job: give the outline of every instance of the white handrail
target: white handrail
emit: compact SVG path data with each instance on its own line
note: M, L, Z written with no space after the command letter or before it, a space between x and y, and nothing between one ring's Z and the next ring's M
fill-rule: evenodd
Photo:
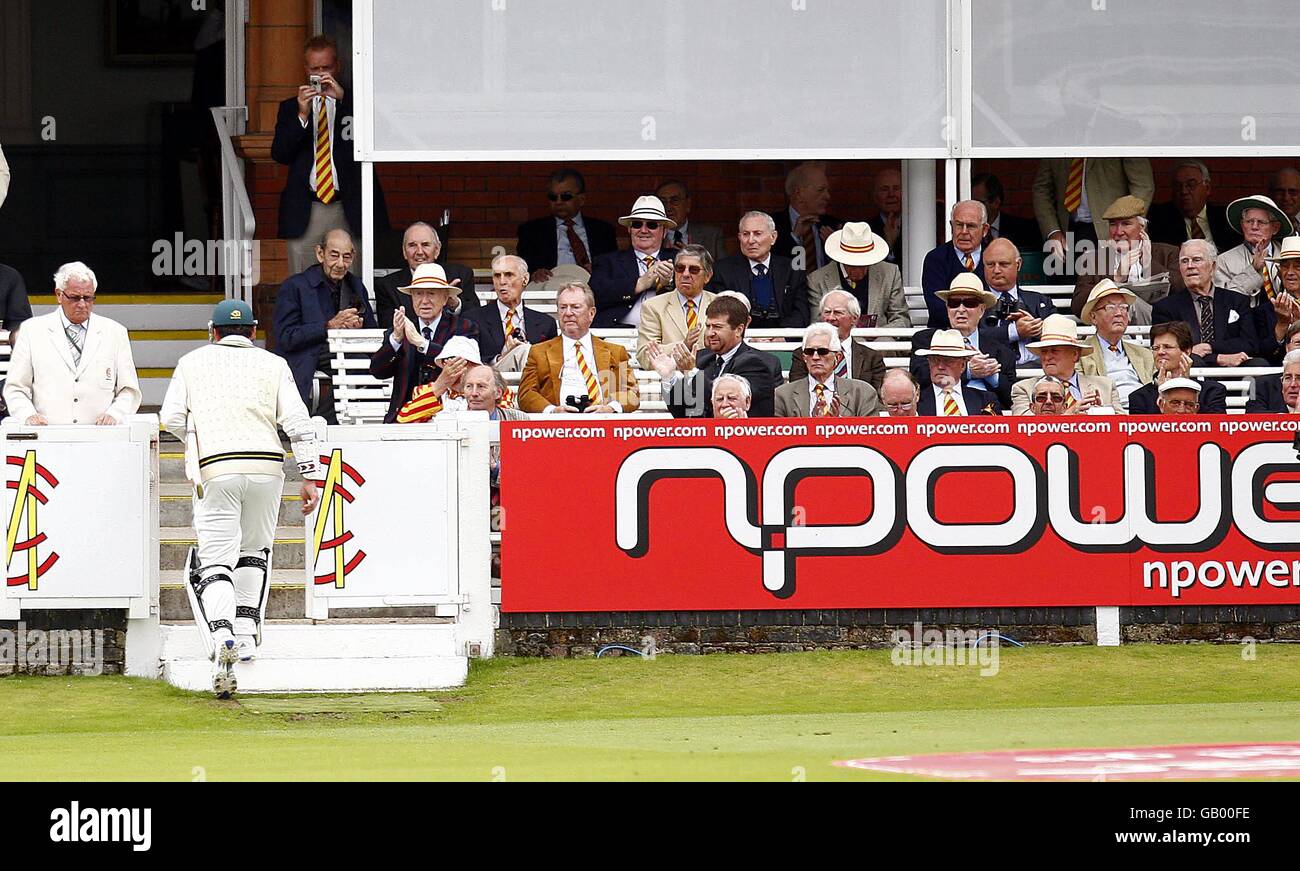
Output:
M243 106L211 107L222 157L222 220L223 224L222 267L226 298L243 300L252 306L253 287L259 265L254 242L256 223L244 176L242 161L235 152L232 141L236 125L247 120L247 108Z

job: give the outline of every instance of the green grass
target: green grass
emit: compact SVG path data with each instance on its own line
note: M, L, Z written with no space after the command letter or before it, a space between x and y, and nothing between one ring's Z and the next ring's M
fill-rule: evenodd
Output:
M258 698L226 703L139 678L0 678L0 778L56 780L108 779L215 780L264 779L669 779L864 780L872 774L831 766L833 760L878 755L992 749L1300 740L1300 646L1259 645L1254 660L1243 660L1240 646L1128 646L1113 649L1044 647L1002 650L998 675L981 678L978 667L912 667L892 665L889 651L551 661L504 659L475 663L466 687L439 694Z

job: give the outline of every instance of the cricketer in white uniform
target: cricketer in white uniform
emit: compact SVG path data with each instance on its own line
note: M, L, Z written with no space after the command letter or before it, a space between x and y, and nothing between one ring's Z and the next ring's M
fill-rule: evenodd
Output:
M216 306L210 325L211 344L184 355L178 362L161 409L162 425L186 445L186 474L195 485L193 525L197 535L197 563L189 574L192 605L197 604L195 620L206 621L213 642L208 651L215 661L214 692L225 699L236 689L233 662L252 659L261 638L261 624L269 588L268 565L283 491L285 458L276 426L283 429L292 442L294 457L305 479L301 487L302 513L309 513L320 498L314 481L319 453L314 427L285 360L252 344L257 329L251 308L240 300L225 300Z

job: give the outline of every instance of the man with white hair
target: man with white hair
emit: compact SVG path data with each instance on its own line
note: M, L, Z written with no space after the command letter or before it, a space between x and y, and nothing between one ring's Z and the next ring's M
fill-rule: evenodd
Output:
M392 323L393 311L400 305L405 305L407 320L415 320L417 316L410 298L398 289L411 283L413 272L421 263L433 263L438 261L443 247L439 234L429 223L418 221L407 227L403 235L402 254L406 267L376 280L374 289L376 317L380 326ZM448 281L462 289L454 305L449 300L449 309L464 315L481 306L475 291L474 271L469 267L457 264L442 264Z
M1180 267L1187 290L1172 292L1154 305L1152 315L1154 323L1182 321L1189 325L1194 342L1191 352L1197 366L1239 367L1254 359L1260 343L1248 299L1242 295L1215 284L1217 252L1212 244L1201 238L1185 242L1180 248Z
M1258 343L1255 353L1261 357L1276 357L1279 349L1276 334L1279 310L1283 310L1285 319L1292 320L1296 313L1295 301L1284 291L1277 259L1280 241L1295 232L1290 217L1267 196L1255 195L1234 200L1227 208L1228 222L1242 234L1244 241L1235 247L1222 252L1216 261L1213 279L1215 285L1243 295L1248 299Z
M1184 286L1178 266L1178 249L1171 245L1152 241L1147 232L1146 203L1138 197L1124 196L1116 200L1104 213L1109 229L1109 239L1098 246L1094 257L1081 256L1077 265L1078 276L1071 302L1072 312L1086 322L1082 310L1093 289L1101 280L1110 279L1115 285L1130 290L1136 298L1131 301L1130 323L1148 326L1151 322L1151 305L1172 290L1182 290Z
M738 226L739 254L722 258L715 265L713 278L707 289L716 294L724 290L735 290L748 298L753 328L804 327L809 323L808 295L806 273L794 265L791 259L778 253L774 247L779 237L776 223L770 215L760 211L750 211L743 215Z
M919 394L917 412L918 416L946 416L1001 415L998 398L991 392L961 383L970 359L979 353L966 344L962 335L956 330L936 330L932 335L928 347L917 349L915 354L927 360L930 386Z
M521 371L528 346L555 338L559 334L555 317L522 305L523 292L530 279L528 264L518 255L502 254L494 258L491 263L493 286L497 296L497 302L468 311L465 318L477 325L480 354L483 361L507 371ZM518 365L507 365L516 360Z
M1210 203L1211 181L1209 169L1200 160L1188 159L1176 163L1173 168L1171 182L1172 196L1171 201L1153 206L1150 211L1149 235L1152 240L1177 246L1190 239L1198 238L1206 239L1225 251L1241 242L1240 235L1227 224L1224 204Z
M711 398L713 410L713 417L723 419L748 418L752 400L752 391L748 381L743 376L724 374L716 379L713 384Z
M845 290L832 290L820 299L820 320L835 327L841 346L842 358L835 372L836 377L847 377L870 383L878 392L886 373L886 366L883 355L870 347L863 341L851 338L851 333L861 315L858 299ZM806 365L801 355L795 354L791 360L790 377L791 382L804 378L808 373Z
M777 417L863 417L878 414L880 407L877 391L869 384L835 375L842 357L840 340L834 327L825 323L816 323L806 328L799 353L805 360L808 376L777 387L775 394L775 411Z
M824 163L820 161L807 161L796 166L787 173L784 186L789 208L774 215L775 229L778 235L773 251L779 256L791 258L799 270L808 273L827 264L825 243L830 234L841 225L841 221L827 213L830 202L830 188Z
M1286 414L1300 414L1300 350L1292 350L1287 353L1283 360L1283 370L1281 374L1283 402Z
M94 272L81 261L62 265L54 276L55 294L60 307L54 312L25 321L14 346L3 395L12 418L28 425L86 424L109 425L122 423L140 407L141 395L126 328L114 321L92 314L98 285Z
M1199 413L1199 397L1201 386L1196 380L1173 377L1160 385L1157 406L1159 413L1165 415L1193 415Z
M987 290L984 266L982 262L982 242L988 230L987 208L977 200L964 200L955 204L952 210L950 224L953 238L928 252L923 262L922 283L923 295L928 312L928 328L948 330L950 326L946 304L937 295L939 291L948 289L957 275L964 273L973 273Z

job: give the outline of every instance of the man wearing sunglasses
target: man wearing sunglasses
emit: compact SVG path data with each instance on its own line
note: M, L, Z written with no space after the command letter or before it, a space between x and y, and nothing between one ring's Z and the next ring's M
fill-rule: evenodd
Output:
M777 387L775 394L775 410L778 417L863 417L877 415L881 409L877 392L870 384L845 377L836 377L836 371L842 358L840 339L834 327L824 321L806 327L799 353L805 360L807 376Z
M58 309L26 321L17 336L3 393L12 419L30 426L70 424L118 425L139 408L141 397L127 330L115 321L92 314L97 292L97 277L85 263L75 262L62 265L53 277Z
M642 308L649 300L673 287L675 249L664 246L665 233L677 226L667 215L661 201L656 196L642 196L637 199L630 214L620 218L618 223L627 228L631 243L631 248L602 255L594 261L590 285L596 296L598 313L595 323L596 328L639 327Z
M523 223L518 229L517 254L529 264L533 281L541 283L550 279L552 268L562 264L575 264L591 273L594 258L618 249L614 226L607 222L584 215L581 210L585 201L585 178L576 170L564 167L549 176L547 197L551 215Z
M1059 378L1049 375L1044 375L1033 383L1029 408L1026 414L1033 416L1054 416L1063 414L1069 387Z
M961 336L964 346L974 352L970 358L961 379L963 385L991 393L996 397L1002 411L1010 408L1012 386L1015 380L1016 352L999 340L994 328L980 326L986 311L996 301L996 297L983 287L981 280L972 273L962 273L954 277L949 288L938 292L937 297L945 306L953 329ZM911 370L923 390L930 387L930 364L919 350L929 348L936 329L926 329L913 336Z
M709 251L702 245L688 244L674 258L675 291L664 293L646 302L642 309L638 333L638 355L642 368L652 368L649 357L649 345L653 342L665 348L678 344L690 354L703 348L704 314L715 295L704 288L712 276L713 259Z

